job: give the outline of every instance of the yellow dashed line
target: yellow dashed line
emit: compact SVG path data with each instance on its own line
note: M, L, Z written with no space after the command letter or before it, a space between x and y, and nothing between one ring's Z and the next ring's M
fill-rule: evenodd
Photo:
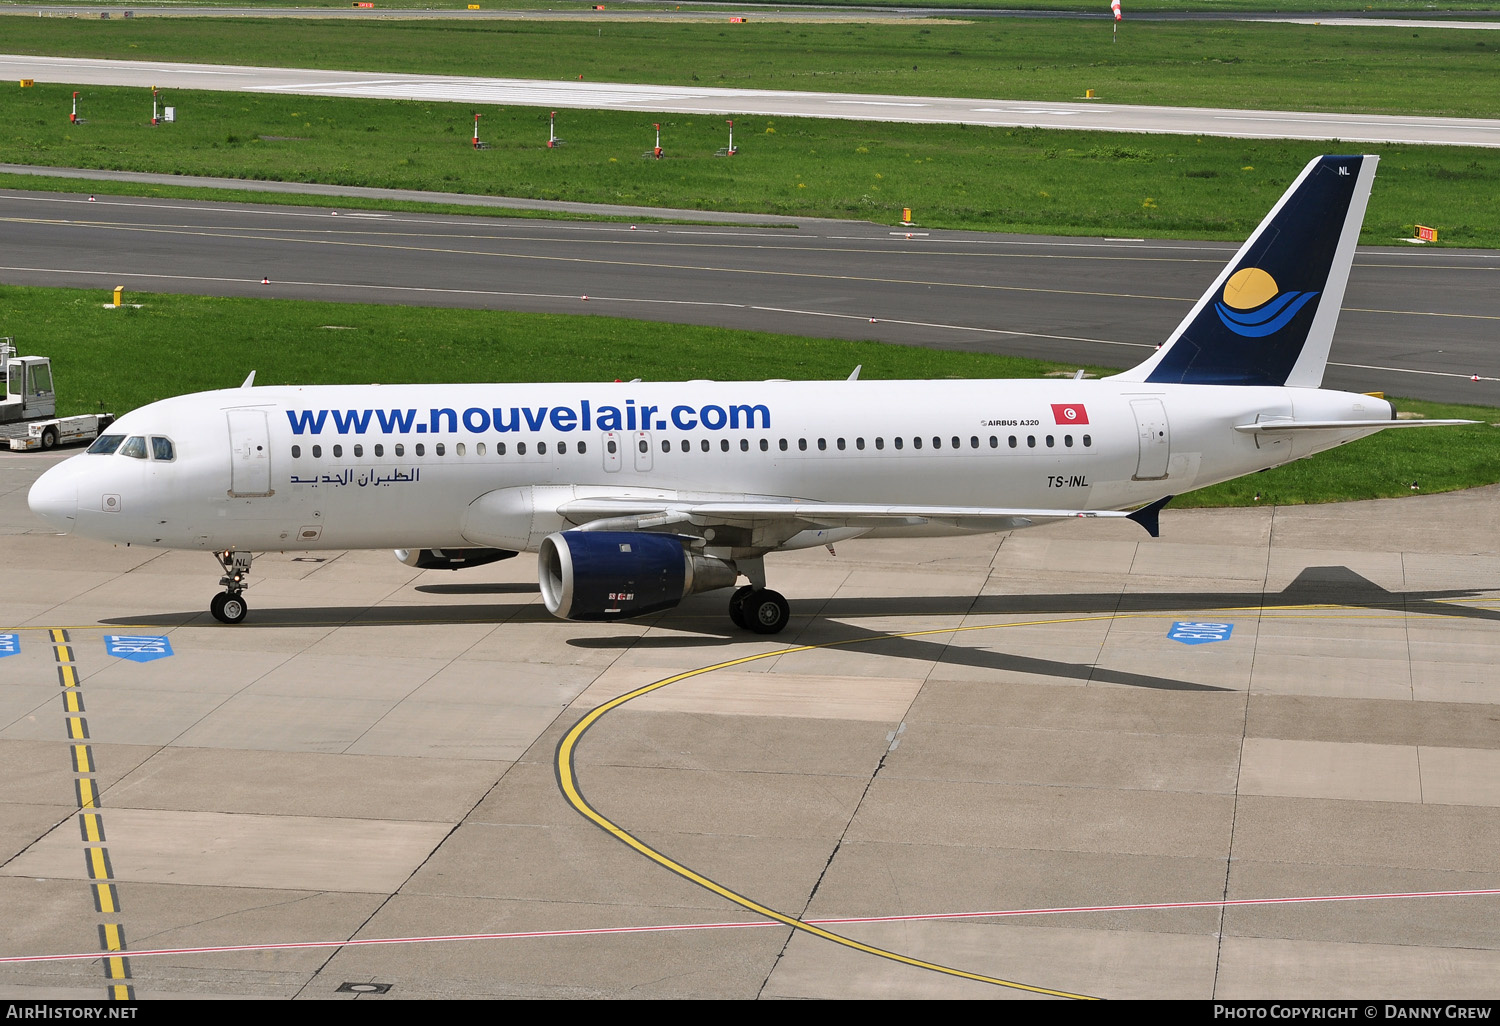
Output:
M86 870L91 880L108 880L113 878L112 869L109 862L107 849L102 847L89 847L85 851Z
M102 818L96 811L100 802L93 752L88 744L72 744L70 749L79 818L80 835L84 844L85 870L91 886L95 911L112 916L120 911L120 903L107 850L104 846L105 832ZM81 715L85 710L74 650L69 639L69 628L57 627L48 630L58 671L68 739L75 741L85 740L89 737L86 719ZM124 929L118 922L99 924L100 947L104 953L125 951ZM129 960L117 954L104 958L105 978L111 981L130 979ZM110 1000L135 1000L134 988L127 984L111 983L105 993Z
M96 813L86 813L79 816L81 834L85 843L92 844L102 843L105 839L101 817Z
M114 914L120 912L117 889L113 883L94 883L92 887L96 911L105 914Z
M95 781L87 776L75 780L75 792L79 809L97 809L100 804Z
M104 951L117 952L124 950L123 930L119 924L107 923L100 926L101 947Z

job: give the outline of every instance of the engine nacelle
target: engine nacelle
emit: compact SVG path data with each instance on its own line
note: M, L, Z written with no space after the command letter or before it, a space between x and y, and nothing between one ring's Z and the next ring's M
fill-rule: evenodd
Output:
M568 531L547 536L540 545L538 569L541 594L549 613L567 620L602 621L624 619L674 607L685 595L732 586L739 576L735 565L717 558L693 553L681 539L672 536L637 532Z
M479 566L517 556L518 551L488 548L454 548L450 549L394 549L395 558L406 565L420 569L441 569L456 570Z

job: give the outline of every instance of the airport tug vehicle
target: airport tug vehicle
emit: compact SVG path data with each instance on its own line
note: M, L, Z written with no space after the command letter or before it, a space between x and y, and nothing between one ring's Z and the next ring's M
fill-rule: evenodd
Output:
M15 450L50 450L61 444L92 441L114 421L113 415L106 413L57 418L53 375L50 358L42 356L18 356L13 337L2 337L0 341L0 381L5 382L5 397L0 403L0 444Z

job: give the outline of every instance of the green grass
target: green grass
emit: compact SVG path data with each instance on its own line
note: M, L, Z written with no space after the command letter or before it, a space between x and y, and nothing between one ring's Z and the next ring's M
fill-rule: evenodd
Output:
M261 385L301 383L524 381L735 379L843 379L858 364L864 379L1036 377L1073 368L1013 357L582 316L131 293L142 308L105 309L107 292L52 288L0 287L0 330L16 334L21 352L52 356L62 413L123 412L167 396L238 385L252 369ZM1425 493L1472 487L1500 480L1498 410L1401 401L1398 406L1432 417L1478 419L1476 427L1396 430L1269 472L1183 496L1178 506L1256 504L1286 504L1409 495L1413 479Z
M1490 0L1449 0L1437 3L1424 0L1213 0L1212 12L1280 12L1396 12L1427 16L1435 12L1459 12L1475 16L1494 15ZM919 7L1084 12L1107 16L1107 7L1094 0L937 0L925 4L906 0L818 0L817 7ZM378 0L375 11L426 10L467 11L468 0ZM1126 0L1125 7L1132 13L1165 12L1205 12L1204 3L1187 0ZM626 5L617 1L604 4L608 11L700 10L722 13L723 6L669 2L644 3L633 0ZM350 4L341 0L257 0L261 7L348 10ZM482 10L537 10L537 0L481 0ZM593 9L593 0L548 0L548 10L568 11ZM738 0L737 6L764 8L766 14L797 10L801 5L789 3L760 3ZM138 16L144 12L134 0L92 0L89 7L135 8ZM191 0L189 7L246 7L245 0ZM28 0L0 0L0 14L8 6L32 2ZM153 10L152 15L170 16L170 8Z
M756 22L746 24L665 22L312 20L197 19L67 20L40 18L4 18L4 51L14 53L546 79L885 93L1069 101L1092 88L1105 102L1491 117L1499 110L1494 84L1500 77L1500 39L1494 31L1312 26L1242 22L1135 22L1122 25L1117 43L1107 21L996 19L960 24L921 22L830 24Z
M1329 144L756 117L736 119L736 158L713 157L728 137L722 117L611 111L560 111L557 126L567 145L547 150L547 111L533 108L480 108L487 151L470 148L473 105L174 91L165 100L178 108L178 123L151 128L148 90L94 87L82 97L87 125L68 124L69 88L42 84L15 92L0 110L0 144L7 159L18 163L515 196L584 202L863 219L893 224L908 206L923 225L1020 232L1236 239L1251 231L1309 158L1327 150ZM1500 248L1500 150L1378 147L1383 159L1361 241L1382 244L1411 235L1415 221L1439 228L1443 244ZM641 159L653 142L652 121L661 118L667 160Z

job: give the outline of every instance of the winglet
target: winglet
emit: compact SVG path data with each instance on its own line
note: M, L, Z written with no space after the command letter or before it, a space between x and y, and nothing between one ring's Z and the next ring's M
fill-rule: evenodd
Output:
M244 381L240 387L243 388L248 388L253 386L256 371L252 370Z
M1139 524L1153 538L1159 538L1159 515L1161 511L1175 496L1169 495L1136 510L1128 514L1128 519Z

